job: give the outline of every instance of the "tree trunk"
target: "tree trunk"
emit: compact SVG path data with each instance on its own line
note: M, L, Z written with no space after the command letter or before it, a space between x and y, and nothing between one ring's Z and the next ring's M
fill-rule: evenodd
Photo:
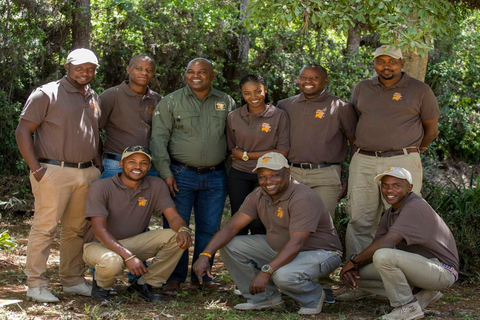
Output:
M72 45L72 49L81 48L90 48L91 19L90 6L90 0L75 0L75 4L73 17L72 36L73 43Z
M359 35L356 31L356 28L351 26L348 32L347 44L347 48L346 49L348 53L354 53L358 52L360 45L360 41L361 39Z
M423 82L425 81L426 70L428 61L428 53L423 57L416 53L411 51L403 52L403 56L405 60L405 66L404 71L410 76Z

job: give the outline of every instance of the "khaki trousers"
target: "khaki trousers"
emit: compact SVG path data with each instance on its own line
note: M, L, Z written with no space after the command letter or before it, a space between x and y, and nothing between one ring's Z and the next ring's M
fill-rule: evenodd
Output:
M138 258L143 261L153 257L154 258L149 264L147 273L142 276L145 282L155 287L160 287L169 277L173 271L184 251L184 250L178 247L176 240L177 233L171 229L162 229L149 231L123 240L119 240L119 243L133 253ZM84 244L84 249L83 258L89 266L95 268L95 278L99 287L106 289L111 288L114 283L115 276L121 273L126 267L124 260L121 256L105 247L101 243L95 242Z
M388 297L392 307L398 307L406 304L413 300L412 287L416 287L429 290L441 291L451 286L455 281L454 275L449 271L442 267L441 262L437 258L428 259L420 255L400 250L383 248L376 251L373 257L373 263L361 268L359 273L360 279L356 280L359 287L363 290Z
M49 282L46 276L47 262L50 252L51 245L56 234L58 223L61 223L60 244L60 256L59 277L63 286L73 286L84 282L83 274L85 270L85 264L82 258L83 234L86 223L85 212L86 198L90 183L100 178L100 171L93 166L85 169L70 168L41 163L47 169L41 181L37 182L31 174L30 180L35 198L35 211L32 225L28 240L27 251L27 258L25 271L28 287L48 286Z
M340 194L342 189L341 184L341 165L331 165L333 166L315 169L304 169L291 166L290 168L291 176L296 180L308 186L317 193L322 200L331 216L333 220L338 202L338 197Z
M347 209L350 219L346 233L346 258L350 257L353 253L359 253L369 245L370 245L374 238L382 212L388 206L383 200L380 189L379 183L373 181L375 176L382 173L387 169L391 167L402 167L406 169L411 173L413 180L413 192L421 196L422 178L423 172L419 153L413 153L390 157L379 157L364 155L356 152L351 161L349 169L349 174L347 202Z

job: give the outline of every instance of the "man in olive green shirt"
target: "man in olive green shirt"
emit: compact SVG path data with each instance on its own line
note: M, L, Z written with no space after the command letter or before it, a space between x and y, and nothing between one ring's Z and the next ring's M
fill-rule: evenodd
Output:
M211 87L215 74L212 63L205 58L196 58L189 63L185 75L186 86L164 97L154 111L150 144L154 165L169 189L178 211L184 220L189 224L192 208L194 208L195 226L195 240L193 264L211 238L219 229L226 196L226 179L224 163L227 150L225 132L226 115L235 108L235 102L230 96ZM164 294L177 294L180 288L180 284L185 282L188 270L188 252L185 251L176 268L167 282ZM205 276L202 282L205 287L215 287L211 277ZM198 277L192 272L191 281L193 287L199 287ZM164 220L164 225L168 228L168 222ZM213 265L213 256L209 261Z

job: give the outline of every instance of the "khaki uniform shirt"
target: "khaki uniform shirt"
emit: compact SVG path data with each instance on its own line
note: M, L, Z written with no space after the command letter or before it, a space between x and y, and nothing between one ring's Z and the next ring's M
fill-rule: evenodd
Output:
M355 145L362 149L373 151L397 150L408 147L418 147L423 139L424 133L422 121L438 119L440 114L437 99L428 85L403 73L401 80L394 85L386 87L380 82L377 76L359 83L353 90L352 101L359 118L357 125Z
M235 108L235 102L229 95L212 88L203 101L198 98L190 87L186 86L166 96L160 102L155 109L153 117L152 134L150 142L154 165L162 178L173 176L169 167L170 157L182 163L195 167L214 166L225 160L227 149L225 131L227 114Z
M255 219L259 217L266 229L267 242L273 250L279 252L290 239L290 233L295 232L310 232L310 235L301 251L315 250L319 249L330 250L342 250L341 243L334 226L331 217L319 196L309 187L300 183L292 178L288 187L279 199L273 201L270 195L265 192L259 187L249 194L240 208L239 211L248 215Z
M458 253L454 237L447 225L425 200L412 192L405 199L400 208L395 211L390 208L386 211L381 220L375 238L376 239L383 237L388 232L393 232L405 238L396 247L397 249L421 255L429 259L434 258L453 267L457 270L459 269L459 260Z
M247 104L240 108L229 113L227 119L227 138L228 148L231 152L237 145L241 149L250 152L278 149L288 152L290 147L289 138L289 120L288 115L284 111L277 108L271 104L268 104L264 112L257 116L249 112ZM257 160L250 160L246 161L240 160L236 160L232 162L232 167L243 172L251 173L256 166Z
M162 180L156 177L145 176L136 191L124 185L120 178L120 173L110 178L98 180L91 185L88 193L85 214L87 221L92 217L100 217L106 219L106 229L115 239L120 240L134 236L144 232L149 225L150 219L154 212L162 212L167 209L175 206L170 196L168 188ZM90 223L88 223L85 233L84 240L85 243L99 241L95 237Z
M101 114L98 96L89 86L85 95L77 89L65 78L43 85L34 90L29 97L21 113L20 118L39 125L34 134L35 156L57 161L63 161L75 163L86 162L93 160L98 149L99 139L99 121Z
M288 114L290 119L290 139L291 147L288 156L288 160L292 163L298 164L303 163L342 163L346 158L348 147L347 139L354 138L357 120L356 113L351 104L325 91L318 96L312 99L307 99L303 93L278 102L278 108L285 110Z
M129 86L125 80L123 83L119 85L106 90L100 96L102 114L100 122L100 128L104 128L106 140L104 146L104 151L108 152L121 154L125 148L136 145L140 145L148 148L151 133L152 117L154 109L162 97L157 93L148 88L146 94L136 94Z

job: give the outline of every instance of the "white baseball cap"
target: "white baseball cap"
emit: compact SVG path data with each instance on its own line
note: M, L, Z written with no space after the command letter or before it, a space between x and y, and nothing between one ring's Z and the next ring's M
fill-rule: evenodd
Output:
M66 64L78 65L86 63L91 63L97 65L95 66L99 66L98 60L96 56L91 50L83 48L79 48L81 49L76 49L70 52L66 60Z
M404 168L400 167L390 167L390 168L386 170L382 173L376 176L375 175L374 181L380 182L379 181L385 176L392 176L401 179L408 180L409 184L413 184L413 180L410 172Z

